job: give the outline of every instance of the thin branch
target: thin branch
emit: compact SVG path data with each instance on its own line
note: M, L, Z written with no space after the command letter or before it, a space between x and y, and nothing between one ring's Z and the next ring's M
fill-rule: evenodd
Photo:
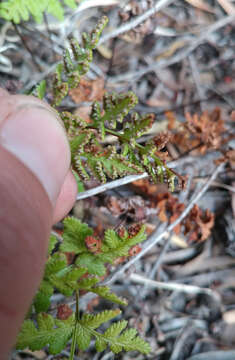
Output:
M193 79L195 83L199 98L201 101L204 97L205 99L205 92L203 88L201 87L200 80L200 74L198 70L198 66L194 56L192 55L194 54L190 54L189 57L190 67L191 65ZM205 110L203 108L205 104L202 103L204 102L200 102L200 104L201 110Z
M13 22L12 23L12 24L16 32L25 48L28 52L29 53L33 63L36 69L41 73L42 70L40 66L35 59L34 55L24 38L20 31L19 30L17 25Z
M126 32L130 30L135 28L146 20L157 12L161 10L165 7L175 1L173 0L159 0L154 6L143 14L137 17L133 20L121 26L117 29L111 33L102 36L99 42L99 45Z
M208 288L201 288L197 286L188 285L176 283L171 283L169 282L165 283L157 281L152 280L135 273L132 273L128 279L129 279L134 282L139 284L143 284L147 286L149 286L156 289L160 289L174 291L178 291L187 293L192 295L205 294L213 297L218 299L219 301L219 295L210 289Z
M123 178L115 180L110 182L96 187L78 194L76 200L81 200L98 194L106 191L120 186L125 185L134 181L149 177L148 176L148 175L145 171L145 173L138 175L133 175L127 176Z
M193 207L199 200L204 194L208 189L218 174L223 168L225 164L220 164L214 171L210 178L208 180L206 184L201 187L201 188L188 205L179 217L171 224L160 234L156 236L158 229L154 231L146 242L144 247L140 253L129 261L119 269L118 269L102 283L106 285L114 282L118 278L138 260L144 256L150 249L158 243L165 237L168 237L170 232L174 229L174 227L180 223L188 214Z

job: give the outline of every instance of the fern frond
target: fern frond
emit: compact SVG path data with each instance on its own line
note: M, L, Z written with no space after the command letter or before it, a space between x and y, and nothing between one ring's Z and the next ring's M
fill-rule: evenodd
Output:
M70 40L70 45L71 49L66 49L64 55L63 62L57 66L56 73L54 76L54 80L52 89L54 97L53 104L54 106L58 106L61 102L63 98L67 95L70 88L74 88L79 85L80 77L88 72L93 56L92 51L95 47L100 37L101 33L108 22L108 18L104 15L99 21L94 30L92 30L91 34L83 33L83 47L74 39Z
M78 281L87 271L87 269L85 268L71 266L67 266L66 268L59 272L50 276L49 279L50 283L63 294L66 296L71 296L74 292L76 290L80 287L81 288L80 282L79 284Z
M118 309L114 309L116 310L105 310L97 314L84 314L79 322L80 322L81 325L86 326L92 329L95 329L102 325L104 323L114 318L120 314L121 314L121 311Z
M142 226L139 230L135 236L131 237L126 235L124 238L121 238L115 231L110 229L106 230L103 243L102 246L102 256L105 260L106 261L111 263L116 259L122 256L128 256L129 249L133 246L140 243L146 239L145 228L145 226Z
M60 253L56 252L56 253L49 257L47 261L45 269L43 283L45 288L45 282L54 288L58 289L61 293L67 296L71 296L78 287L78 280L87 272L86 268L74 266L67 266L67 259L65 254ZM39 290L39 294L46 291ZM47 299L50 294L46 293ZM38 300L37 296L35 300Z
M115 303L121 305L125 306L128 304L126 299L123 298L116 295L115 293L111 292L110 288L105 286L97 286L90 288L89 291L94 293L107 300Z
M107 329L103 335L98 334L100 333L93 334L97 337L96 343L96 347L97 351L103 351L109 346L112 352L117 353L121 352L122 350L131 351L136 350L144 354L148 354L151 350L149 344L142 339L138 336L136 336L136 329L129 329L124 331L127 325L127 321L123 320L113 324Z
M53 294L54 290L53 286L51 285L49 281L45 280L44 279L41 283L39 288L34 298L33 303L36 313L45 312L49 309L50 305L50 299Z
M50 315L44 313L38 314L37 321L38 327L36 327L34 322L30 320L25 320L18 335L16 349L23 349L27 347L34 351L39 350L48 345L49 345L49 352L52 354L57 354L61 352L65 347L68 342L72 336L73 329L74 323L74 317L72 316L68 319L63 321L55 319Z
M25 320L17 339L17 349L23 349L27 347L33 351L39 350L46 346L49 346L49 353L55 355L61 352L65 347L67 343L71 338L74 330L76 332L76 341L79 349L83 350L87 349L90 344L92 338L96 338L96 345L97 351L103 351L109 346L114 353L117 353L123 350L129 351L136 350L146 354L150 351L150 346L142 339L136 335L136 329L131 329L125 330L127 323L126 321L122 321L112 324L103 334L95 330L100 327L103 323L112 319L121 313L119 309L111 311L104 311L96 315L85 314L80 320L76 321L73 313L67 320L61 320L55 319L50 315L43 313L39 314L37 318L37 328L33 321L29 320Z
M79 255L76 260L76 265L84 267L86 267L89 274L97 275L98 276L102 276L106 274L106 268L104 264L104 261L93 254L88 252Z
M103 110L104 114L102 116L100 105L96 102L92 105L91 118L93 121L92 127L93 126L99 130L102 136L103 141L106 133L105 128L106 121L111 127L111 128L115 129L117 125L117 122L122 122L124 118L136 104L137 104L138 100L136 96L133 92L127 92L129 93L119 94L114 93L110 94L105 94L103 98Z
M53 15L59 20L63 20L64 16L64 9L62 3L73 9L75 9L77 5L74 0L64 0L63 2L60 0L41 0L38 2L34 0L7 0L1 2L0 7L0 17L4 18L5 20L12 21L17 24L23 21L28 21L31 14L36 22L41 23L43 18L43 13L47 12Z
M93 232L86 224L82 224L78 219L72 217L64 219L64 226L63 241L60 246L60 251L65 252L72 252L78 255L75 264L84 268L86 268L88 273L94 275L103 276L106 272L105 263L113 263L113 261L121 256L128 256L128 253L131 247L138 244L146 239L145 228L144 226L139 227L135 233L131 235L127 232L125 232L125 236L121 237L115 231L110 229L106 230L103 241L102 240L100 250L96 253L92 253L86 245L86 238L90 236ZM57 254L58 260L62 258L62 254L58 255ZM50 267L54 267L52 258ZM62 269L64 264L63 262Z
M57 240L56 236L54 235L50 235L48 249L48 255L50 255L54 249L58 241Z
M87 224L82 223L77 219L73 217L67 217L63 222L64 225L63 242L60 246L60 251L65 252L73 252L76 254L87 252L87 249L85 245L85 238L93 234L93 229L89 228Z

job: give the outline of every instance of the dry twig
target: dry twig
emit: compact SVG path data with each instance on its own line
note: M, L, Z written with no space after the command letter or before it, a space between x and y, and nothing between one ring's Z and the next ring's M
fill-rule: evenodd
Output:
M102 36L99 42L99 45L106 42L111 39L116 37L135 28L157 12L161 10L165 7L175 1L172 0L159 0L155 5L143 14L137 17L133 20L116 29L111 33Z
M205 29L202 30L200 34L188 47L183 49L179 53L167 60L162 60L158 62L154 63L143 69L134 72L130 72L124 75L124 74L114 77L110 78L110 81L116 83L122 81L135 81L150 71L154 71L165 68L178 62L182 60L188 56L202 43L214 32L227 25L234 21L235 21L235 15L224 17L211 25Z
M197 286L187 285L186 284L172 283L169 282L165 283L157 281L152 280L135 273L132 273L129 278L132 281L139 284L143 284L156 289L160 289L174 291L178 291L190 294L192 295L205 294L219 299L219 295L210 289L208 288L201 288Z

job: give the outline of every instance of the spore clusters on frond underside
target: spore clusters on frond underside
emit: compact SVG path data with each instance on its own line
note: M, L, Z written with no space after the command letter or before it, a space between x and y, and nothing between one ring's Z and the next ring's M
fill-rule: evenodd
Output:
M53 80L52 90L53 94L53 100L52 104L57 107L68 93L68 90L77 87L80 81L81 76L86 74L88 71L93 58L93 51L98 43L101 34L108 21L108 17L103 16L98 23L94 30L90 34L86 33L82 33L82 38L83 42L81 46L76 39L70 39L70 49L65 50L63 58L63 63L58 64Z
M119 94L112 93L104 95L102 107L97 101L92 104L89 123L84 122L80 118L68 113L65 121L65 125L70 136L70 141L72 156L72 163L74 167L83 181L88 180L93 176L103 183L107 182L107 178L114 179L118 177L133 174L139 174L146 171L153 182L166 182L171 190L174 190L176 174L166 166L165 159L161 159L161 150L165 147L168 137L160 134L157 141L155 138L145 142L145 146L140 144L139 139L151 130L154 120L154 114L139 115L137 112L130 113L136 104L137 100L136 95L131 92ZM106 136L113 135L115 140L114 145L106 145Z

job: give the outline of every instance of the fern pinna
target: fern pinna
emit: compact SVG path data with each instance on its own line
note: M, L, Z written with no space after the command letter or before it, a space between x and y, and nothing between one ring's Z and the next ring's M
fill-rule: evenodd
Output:
M23 324L17 340L17 349L23 349L27 347L34 351L47 346L50 354L58 354L65 348L68 342L72 339L71 352L71 360L77 347L81 350L85 350L89 347L91 340L95 338L95 346L98 351L102 351L109 347L115 354L123 350L129 351L136 350L146 354L150 351L150 346L138 336L135 329L126 329L127 321L113 322L103 333L98 329L106 322L112 320L122 312L118 309L112 310L106 310L96 314L79 314L79 297L81 292L92 292L108 300L121 305L127 305L126 300L111 292L108 287L99 285L102 276L107 274L107 264L112 264L117 259L130 257L130 249L147 238L143 226L133 226L129 229L116 232L110 229L106 231L103 240L93 237L93 230L75 218L65 218L64 225L63 241L58 245L56 237L51 235L47 261L42 282L32 304L31 313L35 313L34 320L26 319ZM50 298L56 290L66 296L76 295L76 307L74 311L67 305L60 305L64 308L57 312L56 318L50 314ZM74 257L72 264L68 264L67 255L72 253Z
M18 24L22 21L28 21L31 14L36 22L41 23L43 18L43 14L47 12L55 17L59 20L62 21L64 17L64 5L65 5L73 9L77 8L77 4L75 0L42 0L38 1L32 0L3 0L0 4L0 18L4 18L5 20L12 21L16 24Z

